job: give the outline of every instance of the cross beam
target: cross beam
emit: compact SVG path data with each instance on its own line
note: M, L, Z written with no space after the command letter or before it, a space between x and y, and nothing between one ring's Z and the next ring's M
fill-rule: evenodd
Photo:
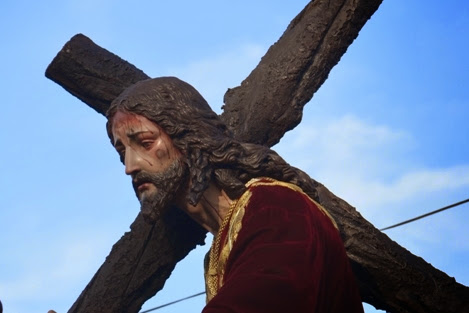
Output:
M316 0L309 3L290 24L278 42L271 47L259 64L238 87L228 90L225 96L224 113L220 116L240 140L273 146L285 132L293 128L301 121L302 109L326 79L332 67L336 65L348 47L358 35L359 31L380 5L381 0ZM314 181L317 200L330 211L338 223L347 253L358 281L363 301L390 312L469 312L469 289L400 246L378 230L366 220L348 203L334 195L322 184ZM88 312L138 312L144 302L160 290L178 261L182 259L198 244L204 243L205 231L181 212L177 212L153 226L147 225L139 214L131 227L113 247L108 257L69 311L75 313ZM129 85L149 77L134 66L95 44L83 35L76 35L67 43L48 67L46 75L101 114L105 112L111 101Z

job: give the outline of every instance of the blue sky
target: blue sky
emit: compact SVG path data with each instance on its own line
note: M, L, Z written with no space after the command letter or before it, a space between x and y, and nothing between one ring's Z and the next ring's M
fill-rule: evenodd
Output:
M1 168L0 192L0 297L6 313L45 312L52 308L62 313L67 311L107 256L111 247L129 227L140 208L130 184L105 132L105 119L44 76L46 67L68 39L77 33L83 33L97 43L139 67L151 76L177 76L191 83L203 94L214 109L219 113L225 89L238 85L256 65L270 45L276 41L293 17L306 5L307 1L147 1L39 1L3 0L0 5L0 59L2 70L0 87L3 111L0 117ZM385 0L310 103L306 106L302 123L274 148L293 165L300 167L358 209L364 217L380 228L469 197L469 104L469 62L468 58L469 6L468 1L423 1ZM469 208L467 204L411 224L386 232L391 238L465 285L469 285L469 226ZM178 265L162 292L145 304L147 309L203 290L202 259L210 243L209 237L208 244L197 249ZM169 313L202 311L204 296L156 311ZM367 313L376 311L367 306Z

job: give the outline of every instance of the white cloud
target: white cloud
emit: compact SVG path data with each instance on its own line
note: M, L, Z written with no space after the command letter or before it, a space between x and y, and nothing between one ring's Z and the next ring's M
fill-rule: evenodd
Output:
M373 125L365 122L354 116L347 115L334 119L312 119L305 121L295 130L287 135L275 149L292 164L307 171L312 177L323 183L336 194L358 208L360 212L373 219L379 217L384 218L382 208L411 202L416 198L427 197L431 194L449 192L469 186L469 165L457 165L445 168L426 168L421 164L413 164L408 152L414 150L416 146L415 141L409 133L382 125ZM392 212L387 212L388 216L392 218ZM400 212L396 209L395 214L399 216Z
M369 180L365 178L345 173L340 177L332 177L333 188L335 192L355 206L359 208L366 208L366 211L378 210L382 207L411 200L416 197L424 197L429 194L437 192L444 192L465 187L469 187L469 166L457 166L443 169L427 169L405 172L395 180L388 182L379 179Z
M280 154L285 156L290 163L307 171L314 177L330 184L334 182L331 178L335 177L339 180L352 176L359 178L365 177L367 180L376 177L391 177L397 170L402 168L405 159L399 160L400 154L414 147L413 138L406 132L399 130L394 130L386 126L369 124L352 115L346 115L341 117L333 119L314 117L305 120L293 131L288 133L275 148Z

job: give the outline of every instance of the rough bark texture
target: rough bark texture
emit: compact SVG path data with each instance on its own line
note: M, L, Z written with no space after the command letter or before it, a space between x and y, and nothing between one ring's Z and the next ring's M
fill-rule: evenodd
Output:
M276 143L287 129L291 129L301 121L302 108L327 77L330 70L338 61L364 24L379 6L381 0L355 1L333 0L317 0L311 2L292 22L283 36L268 52L259 65L241 85L227 92L225 112L222 117L242 140L269 145ZM469 289L393 242L364 219L349 204L335 196L320 184L316 183L320 202L331 212L338 222L343 240L359 283L362 299L378 308L393 312L469 312ZM110 254L69 312L138 312L144 301L160 290L177 262L199 243L203 242L204 231L188 218L179 213L153 227L146 225L139 215L131 228L114 246ZM105 112L107 106L125 87L147 77L144 73L80 35L74 37L59 53L47 70L47 75L100 113Z
M346 250L359 284L362 300L380 309L390 312L446 313L469 312L469 288L456 282L455 279L438 270L421 258L414 255L382 233L366 220L351 206L343 200L334 195L322 185L318 184L317 189L321 204L333 215L339 226Z
M178 261L184 258L198 244L203 244L206 231L193 221L184 212L177 210L171 210L171 215L153 225L146 223L140 214L132 224L130 232L125 233L123 237L114 245L110 254L79 297L68 312L109 312L118 313L139 312L143 303L161 289Z
M252 141L256 143L271 146L277 143L286 131L293 129L301 121L303 107L327 78L330 71L338 62L365 23L377 9L382 0L362 0L356 1L348 0L322 1L311 1L301 13L292 21L283 35L268 51L259 64L243 82L241 86L228 90L224 99L225 106L222 116L230 127L235 130L236 137L243 141ZM244 108L249 107L249 111Z
M93 43L90 39L81 34L77 34L68 42L67 42L48 67L45 74L47 78L49 78L60 85L69 92L87 104L98 112L104 115L111 102L127 87L141 80L150 78L145 73L126 61Z

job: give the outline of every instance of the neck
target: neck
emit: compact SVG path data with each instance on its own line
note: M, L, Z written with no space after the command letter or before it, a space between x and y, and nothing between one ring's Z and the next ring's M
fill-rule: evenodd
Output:
M225 192L214 184L212 182L203 194L199 203L195 206L188 204L182 206L187 214L199 224L212 234L216 235L224 219L229 212L231 201Z

